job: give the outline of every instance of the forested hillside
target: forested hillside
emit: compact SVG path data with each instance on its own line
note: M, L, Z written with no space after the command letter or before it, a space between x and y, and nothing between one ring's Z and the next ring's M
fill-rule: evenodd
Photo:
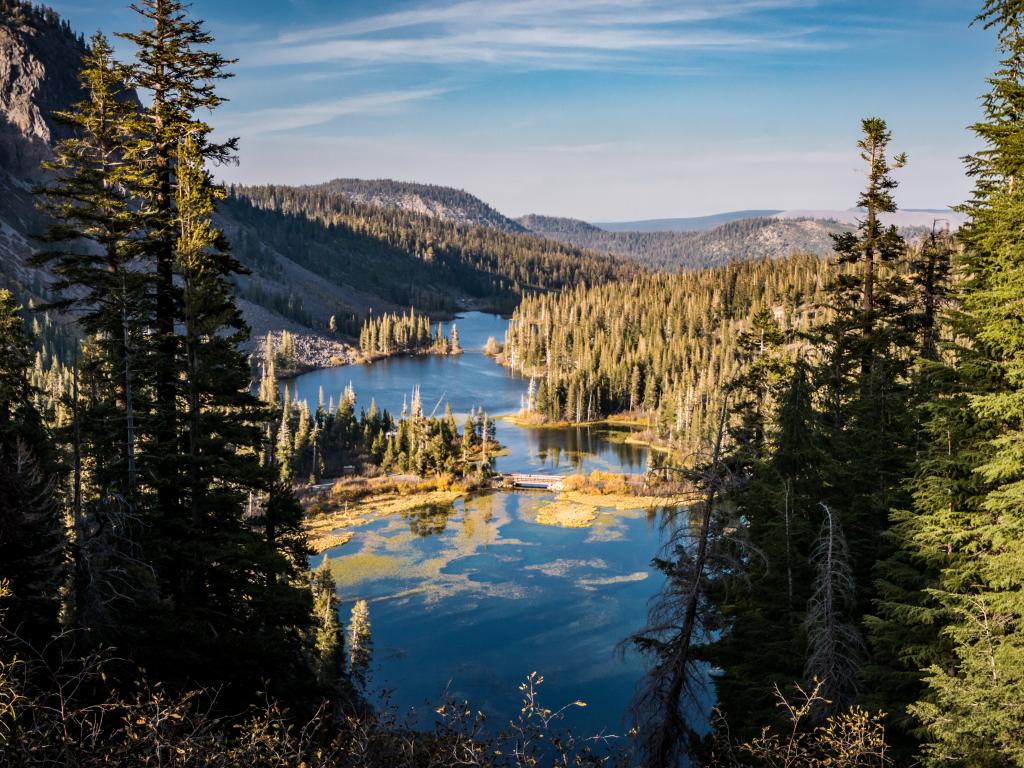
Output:
M245 317L259 334L274 330L326 333L333 316L339 333L357 336L361 317L370 312L415 308L448 316L461 306L510 311L523 291L555 289L580 282L594 283L630 272L630 267L596 254L522 234L521 228L466 192L432 185L342 179L289 192L282 188L237 190L218 211L217 222L231 239L235 255L251 274L234 275ZM55 141L70 134L55 114L69 108L82 92L76 75L87 46L54 12L7 0L0 21L0 52L8 66L0 68L0 220L0 278L22 300L42 301L47 295L47 273L29 263L49 222L37 209L32 190L44 177L39 164L50 156ZM136 102L134 91L122 97Z
M736 259L750 260L785 257L797 253L825 255L831 250L831 235L841 231L841 226L833 222L813 220L783 220L768 218L747 218L729 222L705 231L681 232L664 231L642 232L606 231L581 221L533 215L518 220L528 229L540 235L579 247L613 254L632 259L647 266L667 270L695 269L721 265Z
M648 422L653 436L689 456L700 446L709 421L714 421L724 388L737 376L743 357L742 339L765 313L780 325L792 345L822 312L823 291L834 269L827 261L809 254L782 259L740 262L713 269L675 274L659 274L551 295L532 296L524 300L510 321L503 357L505 365L534 379L528 408L534 415L552 421L591 421L626 411Z
M1007 67L993 80L984 121L975 128L987 146L968 166L978 179L968 225L957 239L943 229L912 243L882 217L896 211L897 172L909 161L889 150L891 135L883 119L865 119L859 147L868 182L856 204L865 211L857 226L835 238L828 262L806 257L732 265L708 272L653 277L526 300L511 321L504 363L535 377L527 410L539 420L586 421L621 411L650 424L648 438L673 448L699 491L688 523L671 532L659 566L671 584L633 640L651 659L651 677L637 705L649 713L639 733L649 765L674 765L683 753L709 760L738 739L770 766L776 750L822 754L806 740L816 733L839 749L819 724L843 715L860 730L859 748L879 762L837 764L1017 765L1021 764L1021 591L1020 478L1021 380L1019 191L1012 178L1020 160L1019 119L1008 125L1006 115L1019 109L1020 11L995 2L983 18L1000 32ZM703 662L722 670L715 680L723 730L703 738L685 718L687 697L703 689Z
M450 311L462 303L510 312L522 294L540 290L555 290L583 283L593 284L628 276L637 270L632 263L526 234L510 233L491 227L460 224L421 213L407 212L356 202L323 188L272 186L234 187L221 209L226 228L236 232L236 251L245 264L261 269L261 256L270 249L331 282L350 285L366 294L380 296L389 303L431 311Z
M522 232L524 228L520 224L504 216L479 198L463 190L438 185L396 181L388 179L336 179L320 184L309 185L305 188L329 195L337 195L354 201L376 206L423 214L458 224L488 226L510 232Z

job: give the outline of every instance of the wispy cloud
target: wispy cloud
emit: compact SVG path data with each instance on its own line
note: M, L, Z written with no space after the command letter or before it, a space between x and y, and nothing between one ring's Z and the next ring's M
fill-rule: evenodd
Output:
M242 132L247 136L259 135L281 131L290 131L323 124L345 115L371 115L392 114L413 103L435 98L447 91L440 88L414 89L382 91L358 95L330 101L323 101L234 113L226 116L220 127L226 134Z
M250 58L263 65L344 63L349 64L495 64L537 69L567 69L635 63L657 53L693 51L756 52L823 49L838 45L818 28L773 23L772 12L814 6L817 0L545 0L455 0L451 2L429 2L403 10L368 16L341 24L289 31L258 44L258 54Z
M527 151L533 151L558 154L570 154L593 155L628 152L636 150L640 145L636 142L595 142L593 143L563 144L553 144L523 148Z

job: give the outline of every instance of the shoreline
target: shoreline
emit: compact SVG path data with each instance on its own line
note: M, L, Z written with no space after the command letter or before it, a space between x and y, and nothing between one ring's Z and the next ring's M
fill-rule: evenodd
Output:
M328 487L316 486L298 490L304 512L303 526L313 554L319 555L346 544L356 536L359 528L380 520L434 506L450 506L461 498L500 492L553 494L553 498L540 507L533 521L539 525L577 528L590 527L602 512L618 513L678 506L686 502L679 487L674 485L660 486L666 493L660 494L646 482L637 487L632 476L604 473L593 473L589 475L568 475L569 487L556 491L526 488L504 489L490 487L484 482L454 480L448 477L414 478L407 476L389 476L342 479Z
M520 412L501 415L494 417L519 428L536 429L549 429L554 430L580 428L609 428L612 433L625 429L631 430L626 435L609 434L608 439L613 442L618 442L645 447L651 450L670 455L674 455L674 448L656 439L644 437L650 433L650 425L647 419L642 419L631 414L621 413L590 421L574 422L561 420L557 421L547 420L537 416L533 418Z

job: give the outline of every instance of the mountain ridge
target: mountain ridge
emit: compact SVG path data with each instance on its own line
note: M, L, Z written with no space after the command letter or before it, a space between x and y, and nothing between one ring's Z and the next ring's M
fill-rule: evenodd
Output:
M338 178L318 184L302 185L301 188L321 191L327 194L336 194L361 203L432 216L460 224L488 226L507 232L522 232L526 230L519 223L503 215L480 198L460 188L434 184L381 179Z
M578 220L533 215L521 218L520 222L528 222L535 233L583 248L605 252L632 259L648 267L671 271L714 267L738 260L776 259L796 253L808 253L823 257L832 252L833 242L831 235L843 231L844 227L836 222L802 219L784 220L763 217L735 219L712 229L682 232L670 231L637 232L633 231L610 232Z
M770 217L783 212L783 209L753 209L724 212L695 217L661 218L631 221L609 222L592 222L593 227L610 232L660 232L664 231L685 232L702 231L715 228L735 220Z

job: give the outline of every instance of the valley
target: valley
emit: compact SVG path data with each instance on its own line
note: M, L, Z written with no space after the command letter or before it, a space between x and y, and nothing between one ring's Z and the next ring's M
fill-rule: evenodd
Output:
M113 10L89 3L0 0L0 765L337 768L822 768L1024 767L1024 330L1024 189L1014 180L1024 160L1024 7L1009 0L983 2L971 33L997 46L966 96L961 78L946 77L941 105L926 89L940 65L967 72L982 60L950 7L924 28L904 7L838 3L488 2L425 0L232 4L144 0ZM88 41L61 13L100 22ZM888 93L906 77L926 99ZM967 152L954 180L947 161Z

